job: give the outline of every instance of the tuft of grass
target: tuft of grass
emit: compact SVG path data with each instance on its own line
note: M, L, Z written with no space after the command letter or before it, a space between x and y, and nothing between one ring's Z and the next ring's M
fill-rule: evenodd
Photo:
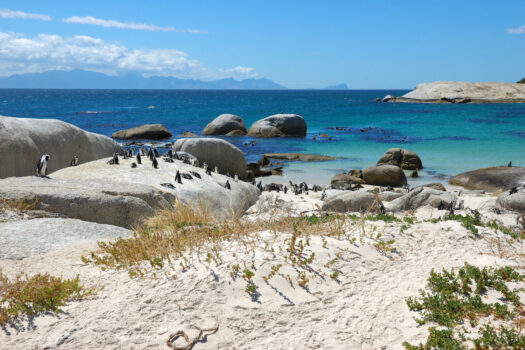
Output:
M496 220L490 221L486 223L482 222L481 216L477 211L473 216L469 215L451 214L447 214L440 218L435 218L430 220L430 222L435 223L442 221L447 221L452 220L461 222L462 225L473 233L477 235L479 232L478 227L486 227L491 228L496 231L499 231L510 236L515 239L525 239L525 230L521 232L516 232L509 228L499 224Z
M76 300L84 298L95 293L95 288L90 288L86 289L79 281L78 275L73 279L64 279L46 274L38 274L30 277L25 274L19 273L12 281L0 271L0 325L7 323L16 323L22 315L32 316L42 312L50 311L55 313L59 313L59 308L71 300Z
M0 209L11 210L17 212L36 210L39 202L39 197L35 197L30 199L27 198L19 200L0 199Z
M397 222L401 222L402 221L393 215L389 214L377 214L375 215L369 215L365 216L364 220L375 221L383 221L389 223Z
M480 319L489 317L506 322L512 322L518 318L522 308L518 293L524 289L509 289L507 282L525 282L525 276L510 267L497 268L481 268L466 264L456 272L444 270L439 274L432 270L428 279L426 290L420 290L420 296L405 299L410 310L419 312L422 317L414 319L421 325L432 322L447 328L440 330L433 328L429 328L429 336L425 344L413 345L406 342L402 345L407 349L466 349L465 340L471 340L479 349L490 348L499 348L521 349L520 345L525 344L525 335L521 335L514 327L506 328L502 325L498 331L487 324L481 329L479 337L472 339L466 337L468 332L465 327L458 327L464 325L466 320L471 327L476 327ZM506 304L484 302L482 297L490 290L499 292Z

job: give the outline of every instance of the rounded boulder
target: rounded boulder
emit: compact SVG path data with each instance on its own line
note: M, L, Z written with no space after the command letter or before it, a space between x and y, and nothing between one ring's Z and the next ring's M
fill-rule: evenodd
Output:
M163 125L159 124L148 124L139 126L132 128L118 131L112 134L111 138L120 139L163 139L171 137L172 135Z
M248 131L248 136L255 137L280 137L291 136L302 137L306 135L307 129L306 123L303 117L295 114L277 114L265 118L258 121L253 124Z
M496 167L484 168L462 173L455 176L449 180L450 184L464 187L471 190L480 190L490 192L495 192L499 190L504 191L508 190L514 187L519 187L525 184L525 167L516 167L500 166Z
M406 149L396 148L392 148L388 150L381 156L376 165L385 165L385 164L397 166L407 170L417 170L423 168L422 162L419 156L415 153L411 151Z
M368 167L363 170L363 178L366 184L373 185L382 186L386 186L399 187L407 184L407 180L405 175L403 171L400 167L392 165L383 165L379 166L374 166Z
M243 120L241 117L231 114L222 114L217 117L204 128L201 135L226 135L230 134L235 131L235 136L246 135L247 131Z
M193 138L189 139L180 139L175 142L173 146L173 152L186 152L194 156L202 163L206 162L212 169L217 166L220 173L224 174L229 173L233 176L236 174L242 179L246 179L246 161L242 151L229 142L216 138Z

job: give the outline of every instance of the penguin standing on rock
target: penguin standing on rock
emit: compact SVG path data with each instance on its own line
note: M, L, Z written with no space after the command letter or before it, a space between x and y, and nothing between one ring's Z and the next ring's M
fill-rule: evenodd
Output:
M229 180L227 180L225 186L226 189L231 190L231 186L229 182Z
M181 175L178 169L175 176L175 182L176 182L180 184L182 184Z
M77 166L79 161L78 156L75 155L71 161L70 164L70 166Z
M140 152L138 152L136 158L138 164L141 164L141 156Z
M148 150L148 157L150 160L151 161L153 160L154 154L151 148Z
M118 166L119 162L118 153L114 153L113 157L108 162L108 164L112 165L117 164Z
M50 157L48 154L44 154L38 162L37 165L37 169L36 176L39 177L43 177L47 176L47 168Z
M207 165L206 164L205 170L206 174L210 176L211 176L211 170L209 166Z
M155 156L152 161L152 165L154 169L158 169L158 162Z

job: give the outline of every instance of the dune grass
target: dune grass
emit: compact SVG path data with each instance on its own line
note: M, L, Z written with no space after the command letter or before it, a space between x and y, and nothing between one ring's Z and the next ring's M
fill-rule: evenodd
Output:
M33 210L37 208L39 201L39 197L35 197L31 199L11 200L3 198L0 198L0 209L11 210L17 212Z
M91 288L86 288L80 283L78 274L74 279L64 279L46 274L38 274L30 277L25 274L21 273L10 279L0 270L0 326L9 323L15 323L23 316L32 316L42 312L51 312L58 313L60 307L64 305L71 300L81 299L95 293L95 289Z

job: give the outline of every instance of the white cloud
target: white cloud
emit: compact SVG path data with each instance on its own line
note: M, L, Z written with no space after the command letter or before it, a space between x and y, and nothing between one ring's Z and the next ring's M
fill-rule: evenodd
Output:
M163 27L155 25L139 23L129 22L122 22L114 20L101 19L90 16L81 17L77 16L73 16L68 18L63 19L64 22L71 23L87 24L105 27L109 27L125 29L129 29L149 31L181 32L185 33L198 34L207 34L207 31L191 29L179 29L171 27Z
M58 70L82 69L116 75L125 72L137 72L147 76L171 76L186 79L196 79L209 80L230 77L242 79L258 76L252 67L238 67L214 71L209 69L197 60L190 59L186 53L172 49L129 49L121 44L107 42L101 39L88 36L82 36L64 37L57 35L40 34L33 38L29 38L17 33L0 32L0 76Z
M49 21L51 20L51 17L46 15L40 14L29 13L20 11L15 11L8 9L0 9L0 17L5 18L12 18L31 19Z
M511 28L507 29L507 32L511 34L524 34L525 32L525 25L522 26L517 28Z

